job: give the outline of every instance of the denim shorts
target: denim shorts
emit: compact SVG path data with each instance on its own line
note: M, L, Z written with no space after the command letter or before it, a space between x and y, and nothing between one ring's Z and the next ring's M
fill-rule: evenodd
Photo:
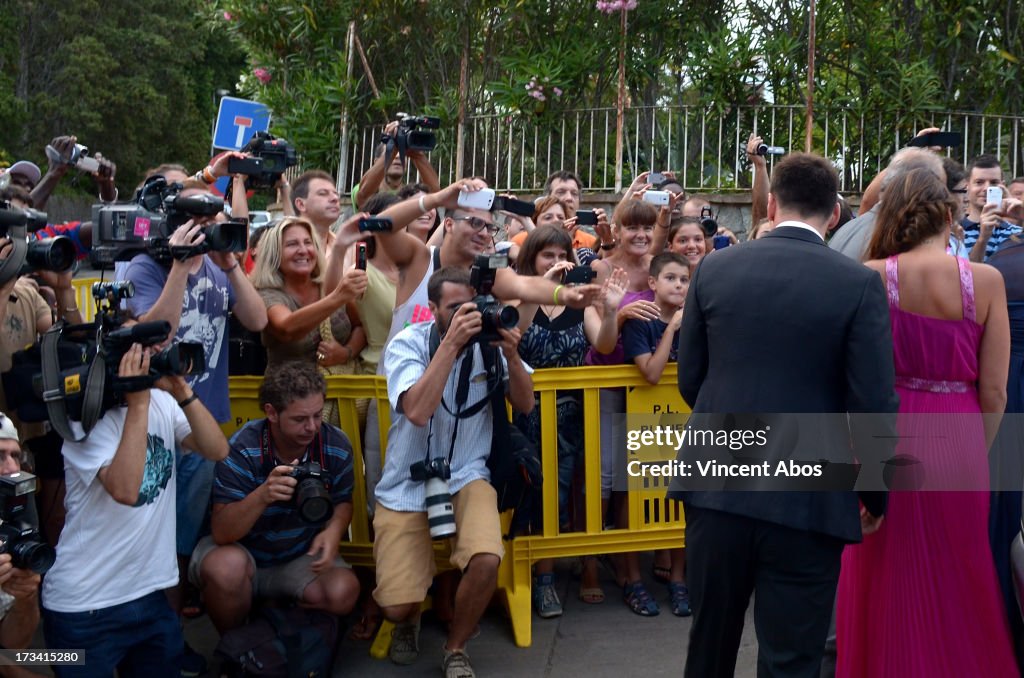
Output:
M47 648L83 649L85 662L82 666L54 666L56 677L92 678L110 678L116 668L121 678L179 678L184 646L184 642L177 616L171 607L163 591L156 591L135 600L109 607L85 612L65 613L46 609L44 600L43 619Z

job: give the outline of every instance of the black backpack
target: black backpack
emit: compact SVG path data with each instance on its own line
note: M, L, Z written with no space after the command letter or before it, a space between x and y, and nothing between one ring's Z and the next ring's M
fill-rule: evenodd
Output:
M252 621L223 635L214 653L228 662L226 667L229 678L245 676L259 676L289 678L313 678L330 676L338 637L338 617L326 612L295 607L285 609L266 607Z

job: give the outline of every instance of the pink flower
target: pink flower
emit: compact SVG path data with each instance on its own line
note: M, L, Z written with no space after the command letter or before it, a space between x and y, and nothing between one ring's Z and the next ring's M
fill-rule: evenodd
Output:
M227 11L223 11L223 16L224 20L228 21L232 21L233 17L231 13Z
M556 87L553 90L554 94L559 97L562 96L563 92L560 88Z
M265 85L269 83L271 79L271 73L266 69L261 67L253 70L253 74L261 83Z

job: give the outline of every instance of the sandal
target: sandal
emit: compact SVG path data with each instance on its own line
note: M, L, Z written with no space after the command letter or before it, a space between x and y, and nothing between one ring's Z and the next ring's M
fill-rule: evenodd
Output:
M692 615L692 610L690 604L688 588L683 582L669 582L668 585L673 615L680 617L688 617Z
M628 607L636 614L647 617L657 616L660 612L660 608L647 591L642 581L638 581L625 584L623 588L623 598Z
M605 594L602 588L598 587L581 587L578 596L580 601L587 604L600 604L604 602L605 598Z
M671 575L671 568L657 565L652 565L652 576L655 581L667 585L671 583L670 579Z

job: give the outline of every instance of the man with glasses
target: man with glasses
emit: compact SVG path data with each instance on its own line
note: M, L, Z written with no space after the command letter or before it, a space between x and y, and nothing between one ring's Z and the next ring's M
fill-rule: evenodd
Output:
M443 267L471 269L476 256L492 251L494 235L498 229L492 213L487 210L459 207L459 196L487 188L481 179L464 179L456 182L441 191L406 200L381 213L380 217L392 219L392 231L378 234L377 242L399 269L399 283L388 342L407 325L434 319L428 301L427 282L433 272ZM504 301L519 299L528 302L564 305L581 308L591 304L601 289L595 285L568 288L537 276L518 276L510 268L498 269L493 289L494 296ZM442 207L446 208L446 216L441 225L444 230L444 238L440 247L428 246L406 230L406 226L423 213Z

